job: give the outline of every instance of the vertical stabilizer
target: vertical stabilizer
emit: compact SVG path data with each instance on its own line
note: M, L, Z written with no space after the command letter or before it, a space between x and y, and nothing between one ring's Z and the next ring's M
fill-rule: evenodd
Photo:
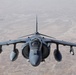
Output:
M38 19L36 14L36 33L38 33Z

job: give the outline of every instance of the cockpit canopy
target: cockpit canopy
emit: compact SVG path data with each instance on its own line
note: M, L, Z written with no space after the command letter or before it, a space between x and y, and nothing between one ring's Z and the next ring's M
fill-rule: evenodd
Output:
M39 47L41 43L40 43L39 39L36 38L32 40L31 45L33 47Z

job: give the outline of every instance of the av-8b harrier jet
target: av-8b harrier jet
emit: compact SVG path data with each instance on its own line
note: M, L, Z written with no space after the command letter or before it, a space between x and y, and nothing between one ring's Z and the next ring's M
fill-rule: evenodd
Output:
M0 42L0 54L2 51L2 46L5 45L9 45L13 44L14 46L13 50L10 55L10 59L11 61L15 61L17 59L19 52L17 48L16 47L17 44L20 43L24 43L24 45L22 47L22 54L24 57L24 58L28 59L32 66L38 66L41 62L45 61L45 59L49 56L50 52L50 47L52 43L56 44L56 49L54 51L54 56L57 61L61 61L62 60L62 56L59 50L59 45L68 46L70 47L70 54L71 52L73 56L74 55L74 51L73 47L75 46L76 48L76 43L73 43L60 40L57 40L50 36L43 34L39 33L38 30L38 24L37 15L36 17L36 32L35 33L24 36L24 38L20 38L16 40L11 40L4 42Z

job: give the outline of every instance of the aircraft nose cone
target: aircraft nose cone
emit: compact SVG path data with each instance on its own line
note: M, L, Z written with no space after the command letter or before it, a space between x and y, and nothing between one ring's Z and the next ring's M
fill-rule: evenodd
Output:
M30 59L30 63L34 66L38 66L40 63L40 59L38 55L33 55L35 56L32 56L28 59Z

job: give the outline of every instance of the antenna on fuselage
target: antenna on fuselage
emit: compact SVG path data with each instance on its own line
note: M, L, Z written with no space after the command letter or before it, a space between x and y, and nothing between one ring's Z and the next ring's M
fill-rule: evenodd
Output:
M38 33L38 19L36 14L36 33Z

